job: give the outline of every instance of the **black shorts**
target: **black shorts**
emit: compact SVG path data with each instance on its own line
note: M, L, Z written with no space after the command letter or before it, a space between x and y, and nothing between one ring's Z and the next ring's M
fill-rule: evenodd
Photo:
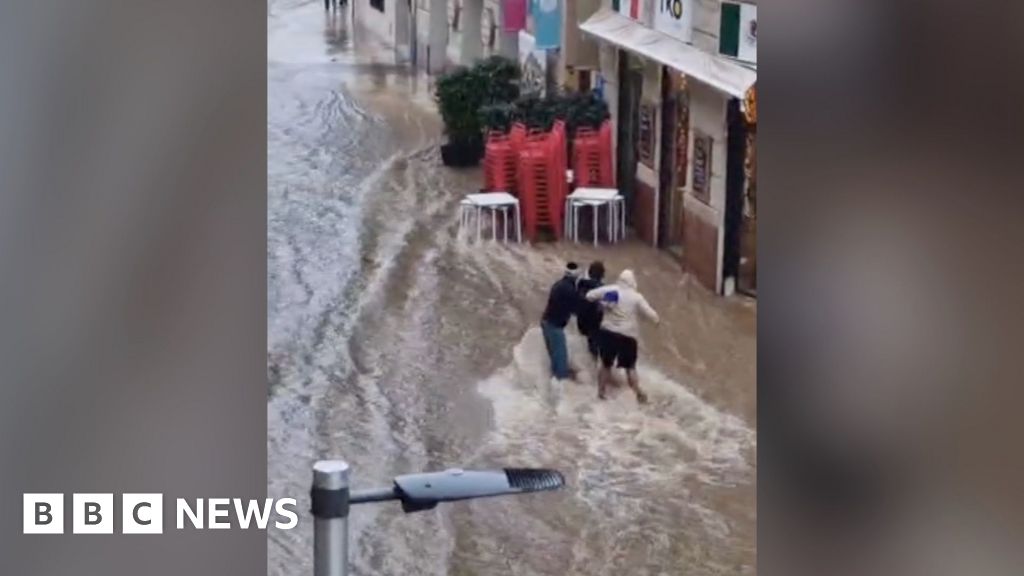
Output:
M599 338L599 331L594 331L586 336L588 348L588 350L592 357L597 358L599 357L599 351L600 347Z
M600 329L598 341L600 354L603 365L607 368L612 368L614 364L623 369L634 369L637 361L638 349L636 339L608 330Z

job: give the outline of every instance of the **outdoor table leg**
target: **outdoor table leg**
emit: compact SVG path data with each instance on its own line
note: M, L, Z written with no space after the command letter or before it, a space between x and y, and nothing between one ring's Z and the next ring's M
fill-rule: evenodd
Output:
M614 216L615 212L614 207L614 202L608 202L608 227L609 243L615 243L614 222Z
M481 242L482 229L481 231L482 223L482 207L477 206L475 210L477 229L477 243Z
M626 240L626 199L621 196L615 199L615 203L618 204L618 236L624 240Z
M515 206L515 218L517 233L518 242L522 243L521 217L520 205L517 199Z
M490 212L491 210L492 222L492 240L496 242L497 240L497 224L496 226L497 218L496 220L497 209L491 206Z
M572 231L569 228L569 203L573 201L566 198L564 203L562 207L562 230L565 231L561 234L566 238L568 238Z
M573 239L574 243L578 243L578 218L579 204L573 202L571 206L572 208L573 230Z
M509 238L508 228L509 226L509 211L507 206L502 207L504 227L504 241L507 245Z
M599 205L595 203L592 207L593 215L592 213L593 227L593 241L594 247L598 247L598 219Z

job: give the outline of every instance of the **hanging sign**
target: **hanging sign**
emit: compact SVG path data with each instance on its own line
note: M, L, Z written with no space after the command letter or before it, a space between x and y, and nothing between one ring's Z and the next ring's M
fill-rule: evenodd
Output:
M517 32L526 28L527 16L528 0L503 0L501 8L502 12L502 29L506 32Z
M523 31L519 31L519 62L521 70L520 86L522 94L532 94L543 95L545 91L547 60L545 51L536 49L534 37Z
M692 28L694 5L694 0L655 0L656 8L654 23L655 29L684 42L690 43L692 38Z
M561 46L561 30L562 26L561 9L561 0L533 0L533 12L534 30L537 48L542 50L557 49Z
M723 2L721 10L719 49L721 54L734 57L742 61L757 64L757 7L751 4Z
M652 169L655 167L654 154L656 106L652 103L646 102L641 104L639 112L638 151L640 163Z
M692 189L694 197L706 204L710 204L711 159L713 140L710 136L694 129L693 170Z

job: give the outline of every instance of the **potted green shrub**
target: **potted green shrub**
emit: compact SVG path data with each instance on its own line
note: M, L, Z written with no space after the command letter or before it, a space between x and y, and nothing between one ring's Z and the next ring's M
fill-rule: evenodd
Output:
M479 75L473 69L460 67L438 78L435 95L444 124L445 133L448 140L441 148L442 160L446 166L471 166L479 162L482 149L482 139L481 128L477 114L480 105L482 88Z
M484 121L490 113L481 118L481 108L513 102L519 93L518 83L519 71L515 61L495 55L480 62L471 68L459 67L439 78L436 88L435 95L444 124L448 142L441 147L442 161L449 166L470 166L478 163L483 153L483 131L490 121Z

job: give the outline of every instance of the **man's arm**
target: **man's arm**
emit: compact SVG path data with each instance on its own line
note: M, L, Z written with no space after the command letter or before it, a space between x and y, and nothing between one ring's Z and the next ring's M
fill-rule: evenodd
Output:
M660 324L660 318L656 311L650 305L642 295L639 295L639 307L643 315L656 324Z
M614 290L614 285L606 285L591 290L587 292L586 296L586 300L593 302L600 300L605 294L613 290Z

